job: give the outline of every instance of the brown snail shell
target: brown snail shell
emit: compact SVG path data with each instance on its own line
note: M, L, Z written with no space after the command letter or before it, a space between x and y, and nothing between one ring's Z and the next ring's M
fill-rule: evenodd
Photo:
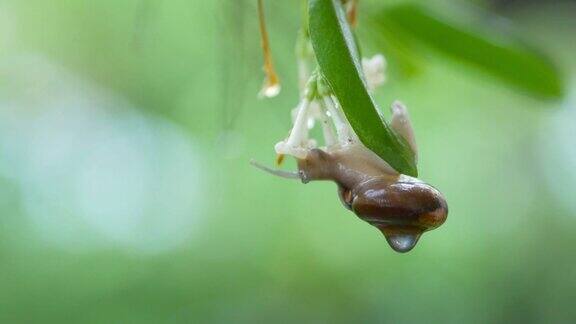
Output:
M413 248L423 232L431 230L441 225L446 219L448 210L446 202L441 193L433 187L414 178L402 176L396 181L391 183L379 177L359 185L351 190L340 187L339 192L345 205L351 209L358 217L376 227L382 232L393 249L399 252L407 252Z
M304 183L315 180L331 180L337 183L339 196L344 206L352 211L361 219L376 227L383 233L391 247L398 252L408 252L415 246L423 232L437 228L446 221L448 210L446 200L438 190L416 178L397 174L390 167L368 150L362 147L355 147L329 153L318 149L311 150L305 158L298 161L300 177Z

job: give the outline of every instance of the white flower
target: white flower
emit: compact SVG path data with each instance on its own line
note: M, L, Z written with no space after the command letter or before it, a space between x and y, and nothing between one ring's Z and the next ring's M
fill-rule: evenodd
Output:
M281 89L281 85L278 83L271 83L270 84L268 80L265 80L265 82L261 90L258 95L258 98L271 98L275 97L280 93Z
M328 95L311 101L305 97L292 112L293 126L287 139L280 142L275 145L275 150L278 155L289 155L301 159L305 158L310 150L317 147L317 142L313 139L309 139L309 132L317 122L321 125L325 147L327 151L344 147L359 143L359 140L346 119L335 97Z
M331 92L324 89L325 85L321 84L321 79L311 79L307 84L307 88L303 89L303 94L300 103L292 111L293 126L287 138L275 144L275 150L278 155L288 155L303 160L311 150L318 147L316 140L309 138L309 131L319 123L322 130L324 146L320 148L327 152L333 152L341 150L351 150L357 147L364 147L346 117L337 98ZM417 155L417 149L412 128L406 107L400 101L395 101L391 107L392 115L390 126L398 136L402 137ZM385 81L384 72L387 63L382 55L377 55L370 59L364 59L363 63L366 77L370 92ZM314 95L310 95L311 91L317 91Z
M374 91L378 87L385 83L386 79L386 75L385 74L387 66L387 62L383 55L378 54L369 59L365 58L362 59L362 65L364 72L368 88L370 91Z
M287 139L276 144L275 149L276 153L282 155L290 155L300 159L305 158L312 143L309 141L308 136L309 129L308 125L309 117L309 112L311 104L307 98L304 97L296 109L296 115L294 119L294 125Z
M309 103L309 104L307 116L307 127L310 129L314 128L315 124L316 124L316 120L320 120L323 113L318 101L313 101ZM300 104L294 108L291 112L292 122L295 123L299 111L300 105Z

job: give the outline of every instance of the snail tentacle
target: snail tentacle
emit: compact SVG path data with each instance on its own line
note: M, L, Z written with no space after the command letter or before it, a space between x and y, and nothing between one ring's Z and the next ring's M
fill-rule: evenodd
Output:
M255 160L251 160L250 163L253 166L263 171L278 177L289 179L298 179L304 181L303 177L302 172L290 171L286 171L275 169L270 168L261 164Z
M417 159L418 151L415 139L413 128L408 114L407 107L401 102L397 100L391 106L392 117L390 124L391 128L406 141L414 153L415 155L415 159Z

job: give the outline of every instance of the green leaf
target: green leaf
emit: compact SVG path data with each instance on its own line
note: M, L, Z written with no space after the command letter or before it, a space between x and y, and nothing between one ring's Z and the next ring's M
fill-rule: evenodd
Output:
M557 98L563 95L563 83L556 68L547 57L527 46L503 34L495 35L484 35L448 21L431 11L416 4L401 4L384 10L376 17L382 28L393 26L400 29L406 35L420 41L433 48L451 57L473 65L507 83L536 96L547 98Z
M364 79L361 64L353 34L346 19L340 0L309 0L309 27L312 44L322 73L339 101L350 124L364 145L390 164L396 170L401 173L417 177L417 171L414 154L404 140L394 133L384 120L380 118L374 101L368 92Z

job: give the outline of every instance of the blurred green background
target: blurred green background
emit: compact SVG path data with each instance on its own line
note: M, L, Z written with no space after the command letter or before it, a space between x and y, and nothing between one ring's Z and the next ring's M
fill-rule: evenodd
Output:
M563 97L543 100L432 49L417 45L411 50L418 55L415 71L406 73L390 59L388 83L375 94L383 108L399 98L409 106L420 150L420 177L440 189L446 195L451 211L444 226L423 236L415 250L402 256L391 250L380 233L341 207L334 183L302 184L270 177L249 166L251 157L271 166L275 157L273 145L285 136L290 126L290 111L297 103L294 45L301 7L298 1L266 1L273 51L284 88L278 99L257 100L263 74L254 1L5 0L0 2L0 317L2 323L235 323L284 322L323 323L371 322L386 323L567 323L576 321L576 126L576 98L574 80L576 69L576 4L571 1L519 1L503 6L480 1L427 1L429 7L500 37L491 27L501 27L532 43L554 61L566 83ZM384 1L365 0L361 6L359 31L365 56L387 49L372 36L368 11ZM487 10L476 19L468 17L471 7Z

